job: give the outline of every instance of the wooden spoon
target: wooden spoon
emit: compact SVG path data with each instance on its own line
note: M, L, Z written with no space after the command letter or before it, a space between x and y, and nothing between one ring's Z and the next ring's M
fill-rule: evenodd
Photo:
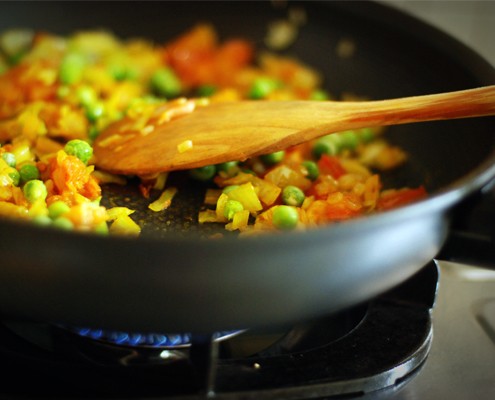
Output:
M132 119L128 117L110 126L98 137L93 146L98 168L117 173L142 175L165 171L194 168L234 160L242 161L252 156L274 152L330 133L359 128L392 125L435 120L495 115L495 85L479 88L447 93L385 100L357 102L313 101L254 101L220 102L202 106L202 100L191 100L181 99L169 102L155 110L148 119Z

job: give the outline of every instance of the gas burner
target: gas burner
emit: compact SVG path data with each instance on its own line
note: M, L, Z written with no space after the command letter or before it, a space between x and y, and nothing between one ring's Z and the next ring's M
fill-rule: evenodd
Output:
M150 347L164 349L174 349L185 348L191 346L192 337L192 333L178 333L174 334L152 333L134 333L101 329L83 328L75 328L61 326L66 329L83 337L121 346L142 347ZM227 331L216 332L212 336L213 340L218 341L229 339L243 332L243 330L231 330Z
M4 374L3 394L19 394L16 376L29 376L32 383L22 388L24 397L110 397L141 398L152 396L164 399L200 399L212 394L216 399L303 399L339 396L359 396L381 389L394 391L409 382L421 368L428 354L432 340L431 310L435 300L439 272L433 262L407 282L367 303L341 313L285 327L274 327L207 335L184 334L178 339L179 347L163 348L154 345L173 342L175 335L151 336L151 341L144 345L136 336L133 343L131 333L126 345L110 339L121 337L120 333L95 330L70 330L49 324L38 324L27 322L3 322L0 326L0 353L4 362L9 368Z

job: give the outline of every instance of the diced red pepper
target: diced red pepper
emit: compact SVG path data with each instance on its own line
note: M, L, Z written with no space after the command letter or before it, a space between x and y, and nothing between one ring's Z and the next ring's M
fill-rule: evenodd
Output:
M222 85L230 83L238 70L242 68L252 61L254 52L253 46L245 40L237 39L232 39L223 43L219 42L216 32L212 26L207 24L200 24L168 44L164 47L164 62L172 67L186 86L197 86L205 84L217 84Z
M337 157L325 154L321 156L318 162L318 166L321 174L330 174L333 178L337 179L346 173L346 171L341 164Z
M420 186L421 187L409 189L409 188L402 189L384 194L378 200L376 209L382 211L391 209L407 204L425 197L427 193L424 187Z
M363 209L359 200L355 195L349 193L337 194L340 199L339 201L317 200L312 203L307 210L307 214L310 220L316 223L325 223L335 221L341 221L356 217L363 213Z

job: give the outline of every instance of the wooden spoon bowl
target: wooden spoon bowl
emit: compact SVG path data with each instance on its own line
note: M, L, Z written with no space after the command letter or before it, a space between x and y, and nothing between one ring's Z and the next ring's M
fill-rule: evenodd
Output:
M142 175L159 172L193 168L235 160L242 161L253 156L274 152L331 133L354 129L447 119L487 116L495 114L495 85L453 92L387 100L356 102L318 101L248 101L222 102L207 104L204 99L194 100L179 99L158 107L144 123L136 124L136 120L128 117L108 127L97 139L94 144L96 164L99 168L115 173Z

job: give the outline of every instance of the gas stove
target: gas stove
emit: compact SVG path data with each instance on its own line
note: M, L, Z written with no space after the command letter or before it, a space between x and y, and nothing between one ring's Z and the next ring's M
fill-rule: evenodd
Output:
M456 216L447 242L438 256L409 279L386 293L342 312L284 326L268 326L207 334L109 331L98 327L80 327L15 319L0 319L0 356L4 366L0 399L38 398L161 399L189 400L206 398L232 400L285 399L408 399L492 400L495 394L495 255L493 224L495 191L495 184L452 211Z
M276 399L385 399L408 400L467 399L492 400L495 394L495 255L493 224L495 191L495 184L452 211L456 216L447 242L438 256L409 279L386 293L342 312L284 326L268 326L207 334L109 331L96 327L79 327L14 319L0 319L0 356L4 366L0 399L38 398L161 399L191 400L208 398L241 400Z
M408 281L369 302L341 313L289 326L226 332L208 335L108 332L98 329L78 328L24 321L3 321L0 328L0 352L5 368L0 398L55 398L254 399L356 398L365 399L469 399L493 399L495 389L495 270L441 261L432 261ZM27 380L25 385L18 384L20 379Z

